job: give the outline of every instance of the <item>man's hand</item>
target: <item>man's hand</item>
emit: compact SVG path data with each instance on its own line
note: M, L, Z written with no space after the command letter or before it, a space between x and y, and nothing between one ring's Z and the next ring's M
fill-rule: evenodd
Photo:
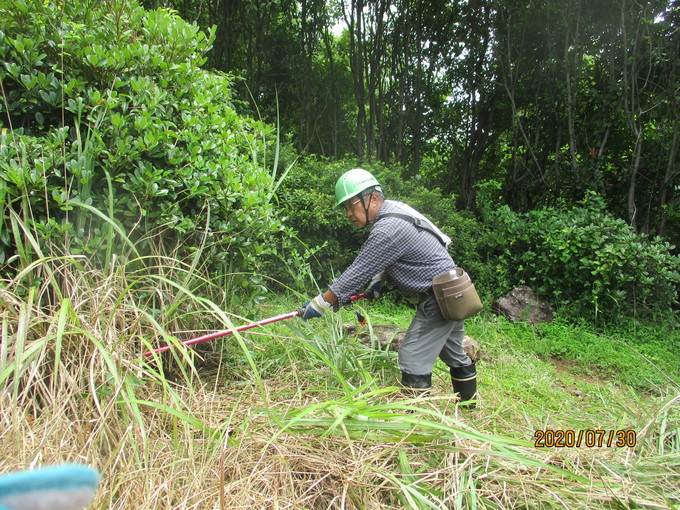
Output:
M381 273L376 274L369 283L365 293L366 299L377 299L381 296L382 287L385 277L384 272L379 272Z
M325 309L331 308L332 304L328 302L324 299L323 294L320 294L310 301L306 301L302 306L299 311L299 315L302 319L307 320L314 318L318 318L322 316Z

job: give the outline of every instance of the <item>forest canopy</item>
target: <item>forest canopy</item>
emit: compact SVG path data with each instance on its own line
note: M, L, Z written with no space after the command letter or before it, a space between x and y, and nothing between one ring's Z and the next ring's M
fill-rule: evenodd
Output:
M2 94L0 148L0 260L8 270L24 267L48 249L52 254L86 254L107 269L113 258L169 254L202 266L227 293L230 304L259 299L272 282L303 289L311 280L321 286L346 265L362 240L331 207L332 183L346 169L362 165L378 175L390 197L405 199L430 216L453 238L452 256L471 271L488 301L524 282L552 301L601 315L677 306L679 219L678 167L680 76L678 65L680 9L677 3L528 2L324 2L314 1L114 2L105 5L6 0L0 6L3 22L0 40Z
M362 0L202 0L196 1L142 0L147 7L170 7L204 28L215 26L216 38L207 66L243 77L235 86L248 111L280 125L300 151L336 158L347 155L392 165L406 176L416 176L456 197L459 208L478 210L480 186L497 190L493 197L517 211L578 202L591 190L603 195L611 212L641 232L667 236L677 245L680 239L678 150L680 142L680 3L673 1L534 0L530 1Z

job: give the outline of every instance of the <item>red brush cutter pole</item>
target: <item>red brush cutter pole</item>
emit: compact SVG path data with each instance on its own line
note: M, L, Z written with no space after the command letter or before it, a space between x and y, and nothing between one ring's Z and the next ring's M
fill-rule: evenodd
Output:
M300 310L296 310L284 314L272 317L241 326L234 329L223 330L204 335L181 342L179 345L186 346L213 339L231 334L235 331L239 332L279 321L294 317L300 315ZM148 356L154 353L160 353L168 350L178 345L176 344L170 344L145 352L144 355ZM365 298L365 293L351 296L350 300L353 301L360 299Z

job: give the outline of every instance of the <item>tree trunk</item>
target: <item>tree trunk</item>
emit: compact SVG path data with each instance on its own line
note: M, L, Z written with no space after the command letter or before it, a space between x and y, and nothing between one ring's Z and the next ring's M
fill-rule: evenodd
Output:
M344 15L349 31L350 53L349 58L352 75L357 109L356 130L356 153L360 160L365 156L365 138L366 112L364 68L364 43L363 10L364 4L363 0L352 0L348 13L344 2L342 2Z
M568 11L576 17L575 25L575 34L573 38L570 35L569 29L565 30L564 58L564 62L566 78L567 96L567 108L569 147L572 168L574 172L578 172L577 165L577 139L575 129L574 108L574 96L572 84L572 59L570 56L570 51L579 37L580 6L576 9L570 8ZM577 63L580 59L580 52L575 52L577 53L573 60ZM571 1L569 3L571 8ZM570 26L568 22L566 25Z
M667 163L664 181L662 187L660 201L661 219L658 231L658 235L663 236L665 233L666 224L668 216L668 193L671 188L672 190L672 184L675 178L678 175L674 170L676 164L675 161L677 156L680 143L680 130L677 124L675 126L673 139Z

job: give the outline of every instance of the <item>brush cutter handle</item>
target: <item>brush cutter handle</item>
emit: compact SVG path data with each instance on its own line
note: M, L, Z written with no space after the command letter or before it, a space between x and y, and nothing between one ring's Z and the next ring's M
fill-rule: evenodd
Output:
M252 323L235 328L236 329L223 330L200 336L186 341L180 342L180 345L186 346L201 342L210 340L231 334L235 331L241 332L253 328L275 322L294 317L299 315L299 311L297 310L277 316L265 319ZM145 356L166 351L175 346L175 344L169 344L159 348L148 351L144 353Z
M235 331L239 332L290 318L300 315L300 311L296 309L295 311L261 320L235 328L236 329L223 330L200 336L192 339L181 342L179 345L186 346L201 342L210 340L231 334ZM178 344L170 344L151 350L145 352L143 356L148 356L154 353L160 353L168 350L176 346ZM355 301L366 297L364 293L353 296L350 297L350 301Z

